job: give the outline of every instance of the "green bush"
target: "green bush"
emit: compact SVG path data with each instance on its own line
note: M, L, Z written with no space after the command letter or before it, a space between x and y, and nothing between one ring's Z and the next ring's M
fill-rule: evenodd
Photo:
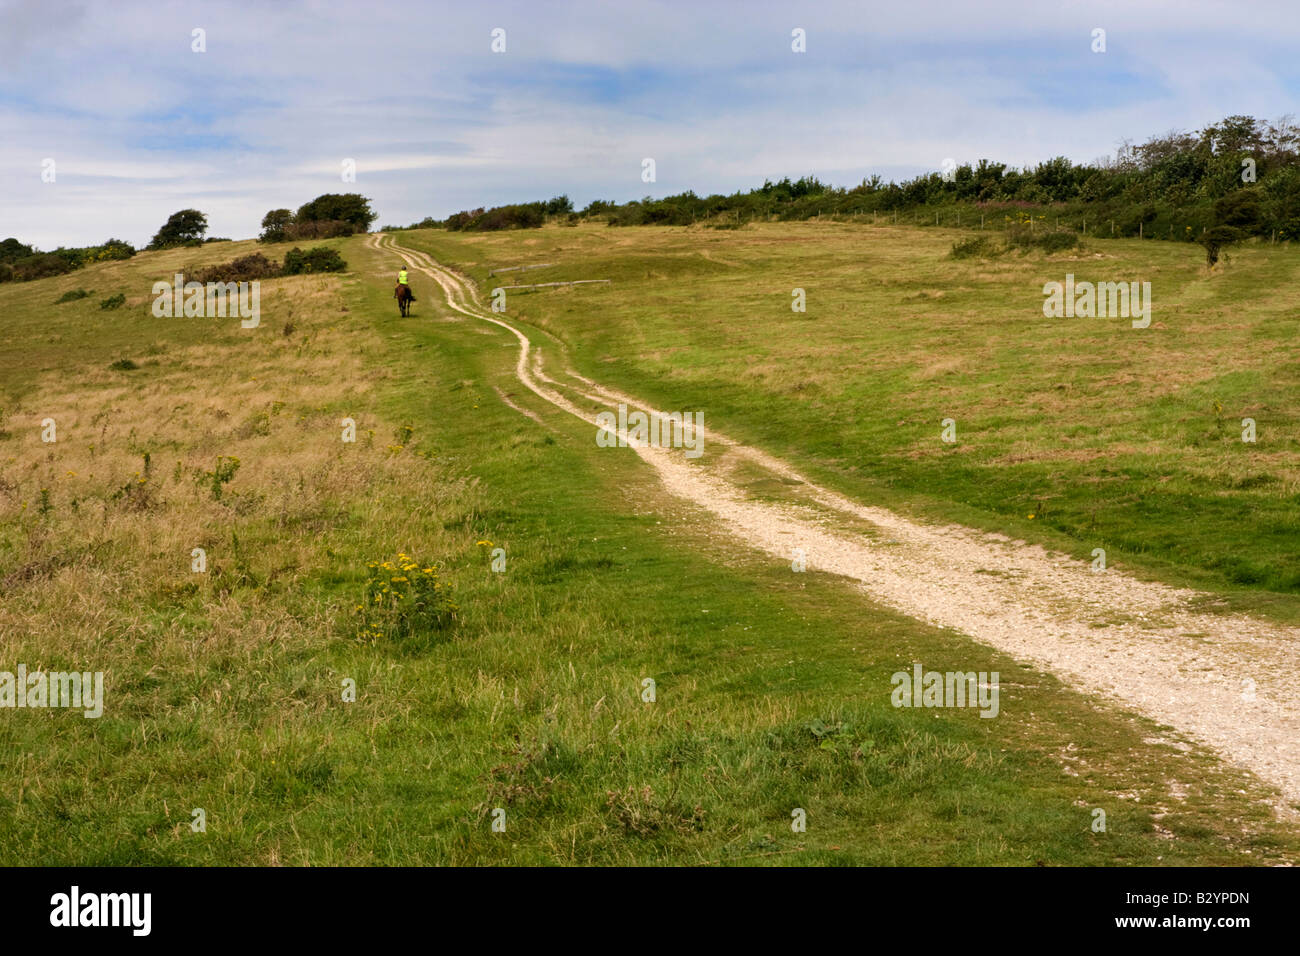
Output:
M1072 231L1062 230L1043 233L1035 243L1046 252L1054 252L1077 247L1079 243L1079 236Z
M1008 229L1006 235L1008 248L1015 247L1027 252L1032 248L1038 248L1048 252L1054 252L1079 246L1079 235L1070 230L1057 230L1035 229L1031 227L1017 224Z
M55 303L56 305L87 298L92 294L93 290L78 289L64 293Z
M37 252L32 246L24 244L13 238L8 238L0 242L0 262L10 263L33 255Z
M109 310L116 309L125 304L126 298L124 294L120 293L101 301L100 310Z
M205 284L216 281L220 283L250 281L276 277L282 274L281 266L260 253L254 253L239 258L227 263L186 271L193 276L193 280Z
M336 250L325 247L316 247L305 252L296 247L285 254L283 274L292 275L307 273L333 272L346 271L347 265Z
M21 282L61 275L74 270L78 265L67 256L54 253L40 253L18 260L12 264L14 278Z
M324 194L300 207L294 218L295 224L339 222L346 223L353 227L354 231L366 232L378 215L371 210L369 204L370 200L358 194Z

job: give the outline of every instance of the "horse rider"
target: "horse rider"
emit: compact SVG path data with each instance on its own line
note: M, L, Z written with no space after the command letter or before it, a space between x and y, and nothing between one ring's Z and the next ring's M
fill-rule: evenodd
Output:
M409 280L408 272L404 264L399 270L397 278L398 286L407 286L409 292ZM409 297L410 301L416 301L412 292ZM399 289L395 289L394 297L397 297Z

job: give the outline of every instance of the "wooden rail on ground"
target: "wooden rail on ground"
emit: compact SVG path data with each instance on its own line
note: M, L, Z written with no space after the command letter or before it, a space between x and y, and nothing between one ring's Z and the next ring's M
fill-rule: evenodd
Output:
M506 267L490 270L489 277L493 276L500 272L518 271L525 270L549 267L555 265L550 263L541 263L543 264L527 265L511 267Z
M502 289L530 289L592 283L609 283L613 280L607 279L595 279L593 280L577 280L561 282L552 282L528 285L516 285L496 287Z

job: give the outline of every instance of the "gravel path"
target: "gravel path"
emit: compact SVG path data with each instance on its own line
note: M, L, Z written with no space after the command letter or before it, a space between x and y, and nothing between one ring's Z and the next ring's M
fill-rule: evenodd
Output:
M1051 672L1078 689L1108 698L1200 741L1279 789L1289 803L1300 798L1300 632L1246 617L1198 613L1192 608L1200 593L1137 580L1114 569L1094 573L1091 565L1001 536L960 527L924 525L884 509L866 506L813 483L787 464L705 428L703 458L688 461L681 450L632 445L636 453L654 469L667 490L714 514L727 532L789 564L796 548L804 550L807 566L853 579L872 599L915 618L956 631ZM633 397L602 386L571 371L556 371L566 382L547 376L539 353L523 332L484 308L473 285L421 252L403 247L380 233L369 244L400 256L441 285L450 308L509 330L521 343L515 373L523 385L555 407L596 426L596 413L622 403L653 415L661 414ZM756 500L740 485L735 471L742 465L751 474L757 469L783 480L800 498L791 504Z

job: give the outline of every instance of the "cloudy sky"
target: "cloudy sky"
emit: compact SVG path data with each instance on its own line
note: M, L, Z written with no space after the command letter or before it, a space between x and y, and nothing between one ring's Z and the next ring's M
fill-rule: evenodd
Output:
M119 0L0 0L0 238L11 235L44 248L101 242L110 235L143 245L171 212L193 205L209 214L211 235L251 238L268 208L295 207L323 192L358 191L371 198L382 224L403 224L468 208L568 194L575 202L747 189L767 179L811 173L840 186L874 174L890 179L984 157L1024 166L1060 154L1082 163L1113 152L1120 140L1199 126L1236 112L1272 119L1300 109L1300 4L1293 0L1236 0L773 2L758 0L575 0L571 2L277 2L209 3ZM806 33L806 53L791 51L793 29ZM1092 52L1095 28L1106 30L1106 53ZM645 157L656 162L656 182L640 179ZM492 31L505 30L505 53L492 52ZM341 179L346 159L356 161L356 184ZM193 52L195 29L205 30L206 52ZM53 160L54 182L41 180L45 161Z

